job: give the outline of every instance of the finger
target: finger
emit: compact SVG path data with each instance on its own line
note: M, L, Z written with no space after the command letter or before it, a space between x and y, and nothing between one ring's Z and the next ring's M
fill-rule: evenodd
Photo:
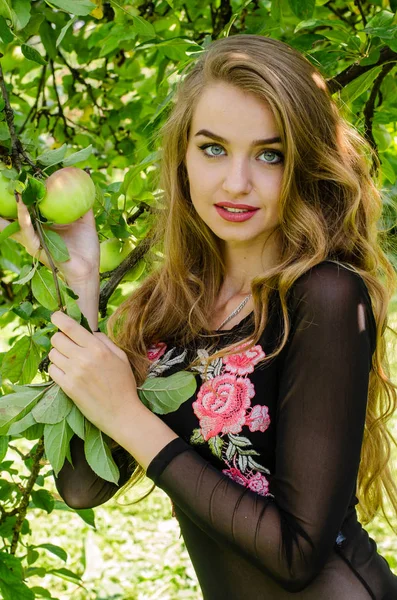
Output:
M65 374L68 370L69 364L70 359L56 349L52 348L48 355L48 357L52 364L53 364L63 371Z
M102 342L114 353L120 358L125 361L129 362L126 353L109 339L104 333L100 332L96 332L95 331L94 336Z
M64 371L52 363L51 362L48 368L48 373L52 380L62 388L65 384L66 376L64 372Z
M66 335L60 331L58 331L52 336L51 341L51 345L65 356L69 358L76 356L76 352L78 348L74 342Z
M78 345L85 348L89 347L93 343L92 334L84 328L72 318L60 311L55 311L51 316L51 322L61 331Z
M32 256L37 256L38 259L46 265L46 260L45 253L41 250L40 252L40 240L34 228L29 211L27 207L22 200L21 196L17 194L18 202L17 200L18 221L21 228L20 235L23 239L23 243L28 253Z

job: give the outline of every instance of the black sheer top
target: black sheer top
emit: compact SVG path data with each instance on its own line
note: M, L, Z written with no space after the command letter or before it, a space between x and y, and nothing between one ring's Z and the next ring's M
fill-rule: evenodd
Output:
M296 281L288 300L291 328L286 346L276 358L264 364L259 360L279 345L282 332L281 308L276 301L269 308L270 316L262 338L248 351L242 345L231 355L212 362L205 378L202 366L196 366L198 389L177 411L160 417L180 436L164 447L148 466L147 475L170 497L205 600L282 600L291 598L306 600L397 600L397 578L391 571L385 559L378 554L376 544L357 521L355 492L365 421L369 378L376 337L376 328L367 288L358 273L330 261L325 261L311 269ZM73 508L93 507L105 502L120 488L97 477L85 461L82 441L75 436L72 441L73 468L67 462L55 480L59 493ZM149 376L167 376L186 367L194 357L205 358L206 349L196 344L184 348L161 341L148 351L152 362ZM252 313L223 335L219 347L241 339L254 330ZM128 479L127 453L121 449L115 457L121 469L120 486Z

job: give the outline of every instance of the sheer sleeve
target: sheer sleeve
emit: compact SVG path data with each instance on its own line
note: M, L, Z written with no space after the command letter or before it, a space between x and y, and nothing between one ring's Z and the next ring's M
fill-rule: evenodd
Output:
M230 545L288 591L296 592L305 588L321 570L331 552L355 489L365 421L369 376L376 329L369 296L362 279L354 272L331 263L321 263L303 275L294 285L290 305L291 329L288 342L280 363L277 424L276 467L271 482L271 496L261 496L233 481L215 468L179 437L171 442L150 463L146 473L195 524L216 541Z
M75 509L92 508L108 501L128 480L131 475L131 470L130 463L133 459L124 448L120 447L111 452L120 472L120 478L117 485L107 481L98 476L90 467L85 457L84 450L84 441L75 435L71 439L70 447L73 466L66 460L57 477L54 477L57 490L64 500L67 505Z

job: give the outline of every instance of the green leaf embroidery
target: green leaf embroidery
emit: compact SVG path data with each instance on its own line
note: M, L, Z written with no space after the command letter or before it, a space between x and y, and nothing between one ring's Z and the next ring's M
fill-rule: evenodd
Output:
M197 429L194 429L190 438L190 443L193 444L203 444L206 442L205 441L200 428L195 428Z
M220 436L215 436L210 438L209 438L208 442L211 452L216 456L221 459L222 457L222 448L224 444L224 442Z

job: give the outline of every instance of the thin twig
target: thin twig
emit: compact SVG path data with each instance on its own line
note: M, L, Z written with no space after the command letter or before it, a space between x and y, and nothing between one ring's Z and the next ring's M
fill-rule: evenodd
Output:
M31 468L31 473L25 487L19 507L19 510L17 519L13 529L13 535L10 550L10 554L16 555L15 554L22 526L25 519L30 499L30 495L35 484L41 468L40 462L44 453L44 437L41 437L38 442L36 450L33 456L33 464Z

